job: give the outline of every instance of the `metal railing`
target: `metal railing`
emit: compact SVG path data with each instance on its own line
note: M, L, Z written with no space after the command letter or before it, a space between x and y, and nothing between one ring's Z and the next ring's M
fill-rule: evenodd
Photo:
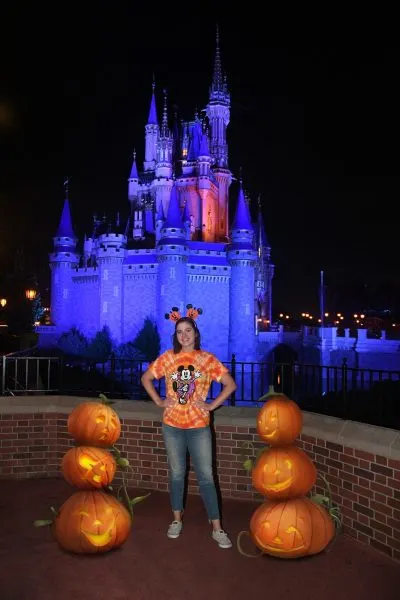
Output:
M272 384L276 392L282 392L297 402L302 409L338 417L400 429L400 372L347 367L346 359L340 366L325 366L294 363L261 363L236 361L234 354L232 360L225 363L237 383L237 389L225 405L248 406L261 406L259 398L267 393ZM53 357L19 356L2 356L0 364L1 395L49 394L80 395L96 397L100 393L106 393L110 398L133 400L150 400L140 382L142 375L149 363L143 361L113 358L101 362ZM222 385L213 381L208 397L211 401L217 396ZM165 396L165 381L155 382L161 396Z

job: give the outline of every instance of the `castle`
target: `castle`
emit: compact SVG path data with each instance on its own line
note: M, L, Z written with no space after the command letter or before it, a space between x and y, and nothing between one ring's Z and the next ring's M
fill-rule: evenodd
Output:
M226 361L235 353L237 360L257 360L257 324L271 322L273 266L259 207L258 222L252 222L247 199L240 180L233 222L229 224L229 192L233 177L229 167L227 131L230 120L230 94L222 67L217 33L215 61L208 102L201 120L197 113L191 120L170 125L165 91L161 121L158 116L154 81L146 127L143 169L139 170L135 153L128 183L129 216L124 222L118 215L113 223L96 218L90 237L85 237L81 248L73 230L67 186L64 205L59 226L54 239L54 250L50 255L51 281L51 311L52 331L59 335L74 326L90 337L107 325L116 344L132 341L142 326L146 317L151 317L157 325L163 350L171 346L172 323L164 317L176 306L184 315L188 303L204 310L198 322L202 335L202 346Z

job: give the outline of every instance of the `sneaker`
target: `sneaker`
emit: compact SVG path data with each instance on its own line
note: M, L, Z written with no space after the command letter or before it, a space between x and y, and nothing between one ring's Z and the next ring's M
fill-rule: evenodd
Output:
M168 529L167 534L168 537L174 539L179 537L182 530L183 524L183 523L178 521L174 521L169 525Z
M212 533L212 537L218 544L220 548L230 548L232 547L232 543L228 536L226 532L222 530L218 530L220 531L213 531Z

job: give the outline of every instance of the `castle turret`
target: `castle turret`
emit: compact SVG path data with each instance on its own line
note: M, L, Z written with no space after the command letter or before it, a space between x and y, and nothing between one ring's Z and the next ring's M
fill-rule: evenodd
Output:
M156 218L155 222L156 226L156 243L158 243L161 238L161 230L164 224L165 220L164 212L162 203L160 203L159 206L158 210L156 214Z
M198 160L198 175L201 177L210 177L210 168L212 160L209 148L207 133L203 130L200 146ZM199 184L200 187L200 181Z
M130 175L128 179L128 198L131 203L137 200L139 184L139 180L137 167L136 160L136 150L133 153L133 161L131 170Z
M156 177L170 178L172 175L173 151L173 137L168 125L167 102L167 97L165 89L164 91L164 106L162 123L160 129L159 137L157 143L156 172L155 171Z
M257 301L256 311L261 324L260 327L264 329L271 324L272 318L272 281L274 273L274 266L271 260L271 248L267 239L261 209L261 202L259 197L258 202L257 238L257 254L258 258L256 272L256 303Z
M77 243L77 238L73 229L68 194L68 186L69 182L67 178L64 184L65 188L65 199L61 217L57 232L53 240L54 246L54 250L50 255L51 283L51 320L56 326L58 330L63 331L67 329L71 319L71 310L73 305L72 288L72 275L78 266L80 257L76 251Z
M188 251L185 238L185 231L180 208L176 185L173 185L166 219L160 230L160 239L157 245L158 275L157 312L157 324L160 335L162 352L171 346L171 336L173 332L173 324L165 319L165 314L168 314L173 306L177 306L182 312L185 305L185 299L186 267Z
M148 121L145 127L145 150L144 171L154 171L156 162L157 148L157 142L159 133L159 129L156 106L155 93L155 83L153 79L152 90L152 94L148 118Z
M228 164L228 147L226 133L227 127L230 121L230 95L228 90L226 77L222 71L219 42L219 32L217 26L216 41L216 51L212 84L210 88L209 98L209 102L206 108L206 113L208 117L211 129L211 143L210 147L213 164L213 173L219 185L219 200L218 207L216 237L223 241L227 238L229 231L229 188L231 181L231 174Z
M99 270L100 296L100 330L106 325L112 334L115 341L120 342L123 338L122 303L123 305L122 266L125 257L127 237L121 233L114 233L110 232L101 234L98 239L97 262Z
M253 243L254 232L250 216L249 208L246 202L241 181L235 218L231 230L231 243L227 252L227 257L231 267L230 302L229 355L235 354L238 360L255 360L255 319L254 308L255 268L257 256Z

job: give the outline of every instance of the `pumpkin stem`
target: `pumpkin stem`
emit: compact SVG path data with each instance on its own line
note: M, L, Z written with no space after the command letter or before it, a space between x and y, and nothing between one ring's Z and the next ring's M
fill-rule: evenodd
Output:
M99 396L98 396L101 401L102 404L109 405L114 404L114 401L107 398L105 394L104 393L100 393Z
M280 392L276 392L273 385L269 385L269 390L267 394L265 394L258 399L258 402L261 402L268 399L269 398L275 396L286 396L284 393Z
M257 558L261 556L265 552L261 551L256 554L250 554L244 551L241 546L241 539L243 535L246 535L250 537L250 535L248 531L242 530L244 531L239 532L237 539L237 548L240 554L241 554L246 557L251 558Z

